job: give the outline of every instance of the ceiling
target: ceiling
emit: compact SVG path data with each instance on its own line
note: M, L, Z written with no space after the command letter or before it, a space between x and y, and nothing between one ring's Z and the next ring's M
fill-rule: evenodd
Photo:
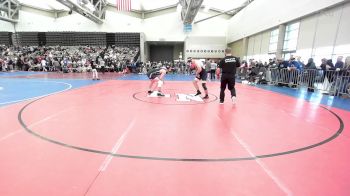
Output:
M133 10L155 10L166 7L175 5L180 1L178 0L131 0L131 6ZM246 0L204 0L202 5L207 9L214 9L220 11L226 11L231 10L242 5ZM48 10L67 10L69 9L55 0L17 0L22 4L28 5L30 6ZM108 0L106 1L112 5L116 5L116 0Z
M22 4L28 5L34 7L47 10L69 10L68 8L55 0L16 0L18 1Z

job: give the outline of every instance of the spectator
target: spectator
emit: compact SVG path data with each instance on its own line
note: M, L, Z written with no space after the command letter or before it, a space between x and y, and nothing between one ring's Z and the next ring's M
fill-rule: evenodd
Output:
M337 59L337 61L335 65L334 64L334 68L338 71L340 71L344 66L344 62L342 61L343 57L344 56L339 56Z
M205 69L208 75L207 77L209 78L210 73L211 74L210 70L211 72L211 63L209 59L208 58L205 62Z
M316 69L316 66L314 62L313 58L309 58L308 62L305 66L305 69Z
M46 65L47 62L46 62L45 58L42 58L41 62L41 66L43 71L47 72Z
M289 62L284 60L281 58L280 57L277 61L277 67L280 69L287 68L289 66Z
M332 61L332 59L328 59L326 62L327 66L331 67L330 68L330 69L334 69L334 65Z
M211 80L215 80L215 72L217 68L217 63L215 63L212 59L210 66L210 78Z
M313 58L309 58L308 62L305 66L305 70L303 75L308 84L308 91L310 92L314 92L314 84L317 74L316 66L314 62Z
M290 59L288 67L290 70L296 70L300 71L302 67L300 63L293 57L291 58Z
M343 74L341 75L343 75L341 83L342 85L340 89L341 89L342 97L347 98L349 98L350 96L350 56L347 56L345 60L345 62L342 70Z
M324 73L331 68L327 63L327 59L326 58L322 58L324 59L321 59L321 65L320 66Z
M299 71L301 71L302 66L300 64L294 57L291 57L289 62L288 69L288 81L292 88L296 88L298 83L298 79Z
M275 61L275 60L270 58L269 60L268 67L271 68L275 68L277 65Z
M302 70L305 66L305 65L303 61L301 61L301 56L298 56L297 58L297 62L298 62Z

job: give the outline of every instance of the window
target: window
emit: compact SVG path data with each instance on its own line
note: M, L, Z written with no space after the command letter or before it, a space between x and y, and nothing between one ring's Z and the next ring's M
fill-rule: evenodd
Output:
M248 61L254 58L252 57L254 56L245 56L245 60Z
M314 49L314 53L313 58L314 58L314 62L319 65L321 63L321 59L325 58L328 59L332 59L332 54L333 46L327 46L325 47L319 47Z
M343 56L343 62L347 56L350 56L350 44L346 44L344 45L329 46L323 47L319 47L314 49L314 53L312 56L317 64L315 65L320 64L322 58L330 59L334 60L333 61L334 64L337 60L338 55L339 56Z
M296 54L293 52L288 53L290 52L288 52L283 54L283 59L285 60L289 60L291 57L295 57Z
M304 49L298 49L296 52L297 55L302 57L303 60L306 61L311 57L312 57L312 55L313 49L311 48L308 48Z
M0 11L0 16L7 17L7 13L3 11Z
M267 62L269 58L270 55L268 54L255 54L257 55L253 55L252 58L253 59L258 61Z
M297 43L299 31L300 22L296 22L298 23L295 23L287 25L285 35L284 42L283 51L295 51L297 48Z
M269 53L275 53L277 50L278 37L279 33L279 29L274 29L276 30L271 31L270 38L269 49Z
M343 56L343 61L345 61L345 58L348 56L350 56L350 44L346 44L348 45L338 45L334 47L333 57L332 55L333 62L336 62L337 57L339 56Z

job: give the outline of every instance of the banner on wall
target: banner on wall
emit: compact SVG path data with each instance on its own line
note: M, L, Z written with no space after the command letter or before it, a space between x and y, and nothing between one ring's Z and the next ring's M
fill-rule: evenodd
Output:
M183 29L185 33L188 33L192 31L192 24L184 24L184 29Z
M185 51L186 52L186 56L205 58L220 58L224 57L225 46L223 45L188 45Z

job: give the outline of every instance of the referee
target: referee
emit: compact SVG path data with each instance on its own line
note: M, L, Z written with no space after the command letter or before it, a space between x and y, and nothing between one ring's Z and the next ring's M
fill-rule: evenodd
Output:
M237 67L240 67L240 62L239 58L232 56L230 48L226 48L225 51L225 58L222 59L219 63L216 73L219 79L220 73L220 71L222 71L220 91L220 104L224 104L225 93L226 85L229 90L230 90L231 94L232 103L235 104L236 100L235 81L235 76Z

